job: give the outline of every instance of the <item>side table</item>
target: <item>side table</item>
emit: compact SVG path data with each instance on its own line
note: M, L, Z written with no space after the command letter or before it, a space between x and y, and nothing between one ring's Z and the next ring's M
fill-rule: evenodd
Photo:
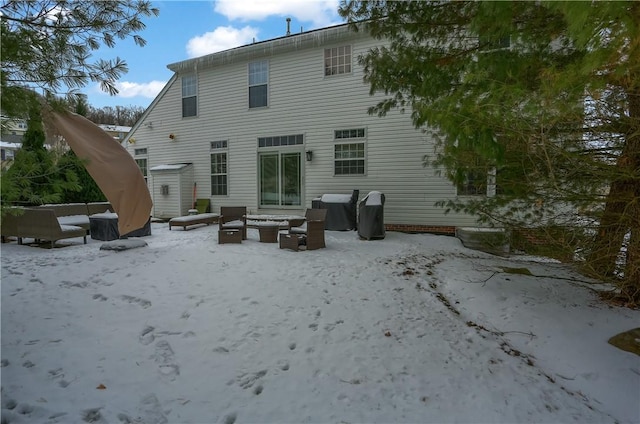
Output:
M90 228L90 235L93 240L110 241L119 239L118 222L118 216L114 213L102 213L89 216Z
M260 242L267 243L278 243L278 234L281 227L279 223L260 223L258 226Z

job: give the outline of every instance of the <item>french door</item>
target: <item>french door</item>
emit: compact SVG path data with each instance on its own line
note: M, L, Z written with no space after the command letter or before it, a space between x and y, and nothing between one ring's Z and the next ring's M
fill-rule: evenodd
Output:
M263 152L259 154L259 202L261 207L269 207L298 206L302 205L302 169L301 152L271 151L267 152Z

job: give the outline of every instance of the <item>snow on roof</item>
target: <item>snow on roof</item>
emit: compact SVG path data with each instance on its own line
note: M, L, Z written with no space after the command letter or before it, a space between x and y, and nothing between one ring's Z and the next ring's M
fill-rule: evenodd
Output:
M180 163L178 164L168 164L158 165L150 168L149 170L152 171L162 171L179 170L184 168L190 165L189 163Z
M120 132L128 132L130 131L132 127L128 126L111 125L103 124L99 124L98 126L105 131Z
M22 145L21 143L12 143L1 141L0 142L0 147L4 149L20 149Z

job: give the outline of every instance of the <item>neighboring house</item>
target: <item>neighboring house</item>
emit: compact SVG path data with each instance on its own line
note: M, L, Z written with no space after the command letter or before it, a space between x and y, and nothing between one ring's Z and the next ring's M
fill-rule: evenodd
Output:
M3 136L8 135L12 135L22 137L27 129L27 121L23 119L11 118L5 116L1 117L3 124Z
M131 131L124 144L142 169L154 200L153 216L163 218L188 213L189 205L181 204L169 213L164 200L174 192L178 200L184 197L185 178L191 178L197 198L209 198L214 212L221 206L246 206L251 213L304 213L304 209L311 207L313 199L328 193L350 194L357 188L362 199L369 191L379 191L385 194L384 219L388 230L453 233L456 226L475 225L474 217L455 213L445 214L443 209L434 205L435 201L457 197L456 187L430 167L423 165L425 155L433 158L435 142L430 133L414 129L409 112L391 111L386 117L370 116L366 110L384 97L370 94L357 58L380 43L363 32L353 33L345 24L256 43L168 65L174 74ZM175 175L171 180L167 165L189 164L189 172L170 171Z
M104 131L116 139L120 143L122 143L128 134L131 130L131 127L127 126L112 125L104 124L97 125Z
M15 155L16 151L20 149L21 143L12 142L8 141L4 141L6 137L2 135L3 139L0 143L0 154L1 160L0 169L4 170L10 167L13 162Z

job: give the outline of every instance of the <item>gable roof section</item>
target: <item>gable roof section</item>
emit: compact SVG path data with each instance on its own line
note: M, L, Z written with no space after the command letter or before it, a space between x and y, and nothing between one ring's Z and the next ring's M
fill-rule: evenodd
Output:
M153 110L155 106L164 96L172 84L177 78L177 74L174 74L167 82L160 92L146 109L122 141L122 144L126 145L130 138L133 137L135 132L145 120L151 110Z
M355 32L349 28L348 23L276 38L246 45L167 65L168 69L178 74L232 63L240 61L246 61L266 56L298 50L303 48L316 47L353 38L360 38L368 35L363 31Z

